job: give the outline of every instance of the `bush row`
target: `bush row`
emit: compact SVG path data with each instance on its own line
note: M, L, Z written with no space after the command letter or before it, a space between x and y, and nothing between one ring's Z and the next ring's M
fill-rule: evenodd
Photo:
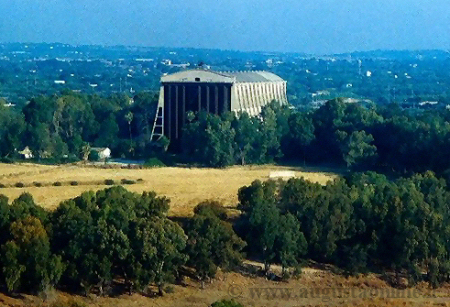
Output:
M107 179L102 182L86 182L72 181L66 182L56 181L52 183L34 182L31 184L27 184L22 182L18 182L11 185L4 184L0 183L0 188L6 188L13 187L17 188L32 187L40 187L53 186L57 187L69 185L71 186L86 185L96 185L100 184L109 185L114 185L119 184L126 185L130 185L143 182L143 179L131 180L133 179L121 179L120 181L116 181L112 179Z

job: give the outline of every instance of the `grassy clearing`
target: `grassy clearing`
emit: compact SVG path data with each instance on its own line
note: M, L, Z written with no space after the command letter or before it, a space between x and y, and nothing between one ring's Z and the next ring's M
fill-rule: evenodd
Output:
M57 166L51 166L28 163L12 164L0 163L0 180L15 178L19 177L23 175L49 172L59 167Z
M31 193L39 204L52 210L63 200L74 197L85 191L102 189L106 187L105 180L114 180L118 185L124 177L137 183L125 187L130 190L138 192L149 191L154 191L171 199L171 215L185 216L192 214L192 209L201 201L208 199L221 201L227 206L235 206L237 202L237 192L240 187L250 184L254 179L267 180L271 171L286 170L295 171L297 177L304 177L309 180L323 184L337 176L331 172L320 172L298 167L272 166L274 165L258 166L232 167L225 169L191 168L179 168L123 169L105 169L70 165L57 167L53 166L41 166L30 164L0 164L0 183L8 187L0 189L0 193L12 198L16 198L25 191ZM60 182L69 183L74 181L91 183L91 185L72 185L55 186L51 185L40 187L33 186L33 182ZM24 188L12 187L18 182L24 183Z

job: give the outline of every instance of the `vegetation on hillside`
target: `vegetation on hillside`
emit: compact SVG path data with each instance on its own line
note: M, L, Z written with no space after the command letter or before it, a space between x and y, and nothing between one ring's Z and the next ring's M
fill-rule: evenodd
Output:
M450 217L450 192L445 181L437 178L430 172L390 181L383 174L369 173L356 173L346 178L340 178L324 186L299 179L292 179L287 182L264 182L256 181L239 191L240 209L244 212L239 223L241 231L245 236L250 254L261 258L269 270L270 264L279 263L285 268L294 266L303 259L313 259L319 262L334 263L350 274L355 274L381 270L387 270L408 276L412 283L427 279L433 286L449 281L450 271L450 262L449 229L447 221Z
M35 204L31 195L25 193L9 205L6 197L2 196L0 204L0 224L1 230L0 255L2 262L0 273L1 283L10 293L21 292L37 293L51 287L63 287L71 291L87 294L93 291L102 295L110 294L114 282L122 279L127 292L144 291L150 283L156 284L160 295L164 294L165 284L181 280L180 269L188 260L201 280L213 277L218 267L231 268L241 263L244 243L234 232L230 224L222 219L223 215L216 215L216 209L224 213L224 209L217 204L201 204L196 215L186 228L187 236L184 229L168 218L169 200L163 197L157 197L154 192L140 194L132 193L121 187L113 187L96 192L87 192L73 199L65 201L53 212L47 212Z
M76 94L69 91L59 96L43 96L34 98L19 112L13 109L0 105L1 112L0 119L0 157L5 158L17 158L21 150L28 146L36 160L47 159L51 161L71 161L91 159L95 160L91 153L91 147L110 147L113 151L113 156L136 158L145 156L147 152L151 152L150 138L156 107L155 96L148 93L137 94L132 104L126 95L116 95L106 98Z
M381 270L388 270L409 277L411 284L424 280L435 286L448 281L450 277L449 215L450 193L445 181L430 172L390 181L383 175L369 172L352 174L323 186L300 179L292 179L286 182L280 181L255 182L239 190L239 205L242 215L231 224L225 209L217 202L205 202L198 205L193 216L180 224L168 218L169 200L152 192L137 194L120 187L114 187L96 192L86 192L76 198L62 202L54 212L48 212L36 205L31 195L24 193L9 206L7 197L0 197L0 256L1 262L0 283L9 293L22 292L38 293L52 287L62 288L75 293L109 295L121 288L128 293L147 291L149 284L155 285L160 295L164 293L167 283L182 283L184 274L193 274L202 285L213 278L218 269L229 270L239 267L245 253L264 263L264 272L268 274L272 264L282 265L282 278L289 278L306 259L335 264L350 275Z
M395 105L380 107L346 103L340 99L331 100L317 110L303 111L280 107L274 102L263 109L260 117L250 117L246 113L240 114L227 113L220 116L203 113L196 114L183 130L181 152L165 153L169 141L164 138L160 143L151 143L150 139L156 103L155 97L149 94L137 95L132 105L125 96L114 96L107 99L96 96L67 93L61 96L35 98L19 113L9 108L3 107L0 117L0 156L4 159L17 158L20 150L28 146L37 159L51 159L48 161L70 161L88 158L92 147L111 147L113 157L149 159L149 165L168 165L177 161L216 167L222 167L237 164L260 164L272 162L293 163L323 163L343 166L353 170L370 170L408 174L431 170L442 176L450 166L446 157L450 154L450 110L430 110L419 114L402 109Z
M159 143L151 143L151 134L158 96L147 91L134 95L112 93L107 88L113 78L119 78L121 91L123 70L127 71L124 83L135 74L139 89L148 89L141 83L148 74L154 75L152 87L161 73L178 71L168 61L149 64L133 58L120 59L121 49L111 62L97 60L92 63L83 57L78 61L49 59L28 62L24 53L17 53L17 61L6 56L0 57L0 68L6 68L0 80L0 90L6 90L22 104L17 108L0 99L0 156L5 162L19 159L21 149L28 147L36 160L54 162L100 159L94 147L110 147L114 157L148 160L147 166L170 165L178 161L212 167L265 163L330 164L347 168L349 174L323 186L303 180L255 182L238 190L240 216L230 220L224 207L213 201L199 203L193 216L180 221L168 218L169 200L152 192L137 194L118 186L96 192L86 192L75 198L63 201L55 211L46 211L37 205L30 194L24 193L10 204L5 196L0 196L0 287L9 293L25 292L38 293L54 287L74 293L109 295L119 292L147 292L149 284L155 286L159 295L163 295L169 283L182 283L186 273L204 285L216 276L219 269L232 270L238 267L246 255L263 263L265 276L270 277L271 266L280 264L285 280L297 272L305 260L332 263L348 274L386 270L409 278L410 284L425 280L435 287L450 280L450 159L450 111L444 107L448 102L448 91L441 89L450 79L441 69L448 60L447 55L430 51L425 58L383 52L384 59L371 60L377 53L357 62L341 58L329 60L284 55L270 61L260 53L252 64L249 55L239 54L239 60L221 59L221 52L211 52L217 67L269 69L292 81L288 96L297 108L281 107L274 101L263 109L260 116L226 113L219 116L205 113L190 114L182 135L180 152L174 152L167 139L162 138ZM25 94L30 92L28 72L44 75L44 84L52 83L50 78L66 79L76 75L70 69L89 68L89 83L83 83L84 93L50 89L43 92L44 96L18 95L21 86ZM337 96L368 97L377 102L351 103L343 99L332 99L316 108L310 108L311 97L330 98ZM211 306L241 306L233 301L219 301ZM420 109L414 107L425 99L437 100ZM4 46L0 46L0 54L16 54ZM120 181L106 178L102 183L112 186ZM69 47L58 45L55 52L66 52ZM69 87L73 89L80 84L76 77ZM121 184L132 184L132 180L122 179ZM25 184L17 181L14 187L23 188ZM419 70L416 61L428 68ZM176 55L181 62L189 56ZM304 65L293 64L291 56ZM25 82L11 82L13 77ZM39 47L30 48L39 54ZM401 104L390 103L401 99Z

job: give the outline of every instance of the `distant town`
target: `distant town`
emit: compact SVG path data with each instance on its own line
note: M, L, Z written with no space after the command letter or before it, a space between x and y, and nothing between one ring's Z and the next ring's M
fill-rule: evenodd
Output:
M270 71L285 79L288 84L288 101L293 105L300 108L318 108L330 99L341 97L348 103L379 104L397 103L405 108L425 109L430 108L445 108L449 104L450 72L440 69L450 61L448 51L379 51L319 56L305 54L226 51L221 50L125 47L75 46L64 44L0 44L0 96L8 107L23 107L33 96L58 94L65 90L89 94L96 94L106 96L116 93L125 93L132 99L137 92L158 93L161 76L188 69L202 68L217 71Z

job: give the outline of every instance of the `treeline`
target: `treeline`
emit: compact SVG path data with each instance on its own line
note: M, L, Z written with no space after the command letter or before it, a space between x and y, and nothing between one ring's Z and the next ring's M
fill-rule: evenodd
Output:
M259 117L251 117L246 114L227 113L220 116L204 113L188 114L188 122L183 131L180 152L163 153L170 147L167 138L152 143L150 139L156 110L157 96L147 93L140 93L131 100L128 96L115 95L108 98L65 92L59 96L33 98L22 110L0 106L0 157L4 159L16 159L22 149L28 146L37 160L48 159L52 161L73 161L89 158L92 147L110 147L113 157L144 159L157 157L167 164L179 162L221 167L237 164L258 164L274 162L321 163L340 165L356 170L370 170L408 174L432 170L440 175L450 168L450 111L445 110L414 113L394 105L380 107L345 103L339 99L331 100L317 110L304 112L286 107L279 107L275 101L263 109Z
M188 266L194 269L194 277L203 282L213 277L219 267L226 269L239 265L242 259L241 251L246 244L235 234L231 225L225 221L225 209L216 203L202 203L195 209L195 214L183 227L168 218L169 200L163 197L157 197L154 192L140 194L132 193L121 187L114 187L98 192L87 192L73 199L62 202L55 211L49 212L36 205L31 195L24 193L9 205L6 196L0 196L0 287L9 293L22 292L37 293L55 286L73 292L87 294L93 292L102 295L112 294L113 290L131 293L145 290L150 283L157 286L159 295L171 290L165 287L166 283L182 282L182 268Z
M333 263L350 274L363 273L373 271L393 271L399 276L408 276L410 283L426 280L433 286L450 281L450 230L449 226L450 212L450 192L444 180L436 178L433 173L417 174L409 178L403 178L390 182L383 174L369 173L356 173L346 178L340 178L323 186L300 179L292 179L287 182L264 182L256 181L239 191L239 208L244 213L236 227L247 241L249 254L262 259L268 271L272 263L281 263L284 272L288 267L296 266L304 259L312 259L322 263Z
M235 164L265 163L273 161L291 161L315 163L331 163L348 167L354 170L372 170L402 173L402 174L432 170L440 174L450 168L450 162L447 158L450 154L450 111L429 111L417 114L413 114L394 105L383 107L370 106L366 107L356 104L343 103L339 98L328 102L319 109L309 112L301 112L288 108L280 108L275 102L264 108L260 117L250 117L246 114L226 114L219 116L208 114L200 114L185 127L183 151L198 162L211 166L225 166Z
M85 95L67 91L60 95L48 96L42 96L34 98L19 111L13 108L9 108L0 103L0 158L18 158L18 152L28 146L36 159L51 159L55 161L67 160L72 161L88 158L91 147L109 147L113 152L113 156L137 158L145 157L150 151L150 138L156 109L157 97L149 93L139 93L132 99L125 95L116 95L106 98L95 95Z
M73 199L62 202L55 211L49 212L36 205L30 195L25 193L8 205L7 197L0 196L0 287L9 293L20 292L35 293L56 287L75 293L107 295L121 293L146 292L151 284L157 287L158 293L171 292L170 283L184 284L184 275L197 279L202 285L214 277L218 269L229 270L238 268L245 254L264 263L263 275L269 276L271 264L281 264L283 279L301 273L301 265L308 259L334 264L349 274L388 270L407 277L413 283L424 280L435 286L450 280L450 209L450 192L444 180L438 179L430 172L390 182L385 176L369 172L338 179L323 186L300 179L292 179L287 182L279 181L255 182L239 190L239 206L242 214L231 223L226 211L220 204L211 201L202 203L195 208L194 216L178 222L168 218L169 200L152 192L139 194L130 192L121 187L114 187L96 192L87 192Z

